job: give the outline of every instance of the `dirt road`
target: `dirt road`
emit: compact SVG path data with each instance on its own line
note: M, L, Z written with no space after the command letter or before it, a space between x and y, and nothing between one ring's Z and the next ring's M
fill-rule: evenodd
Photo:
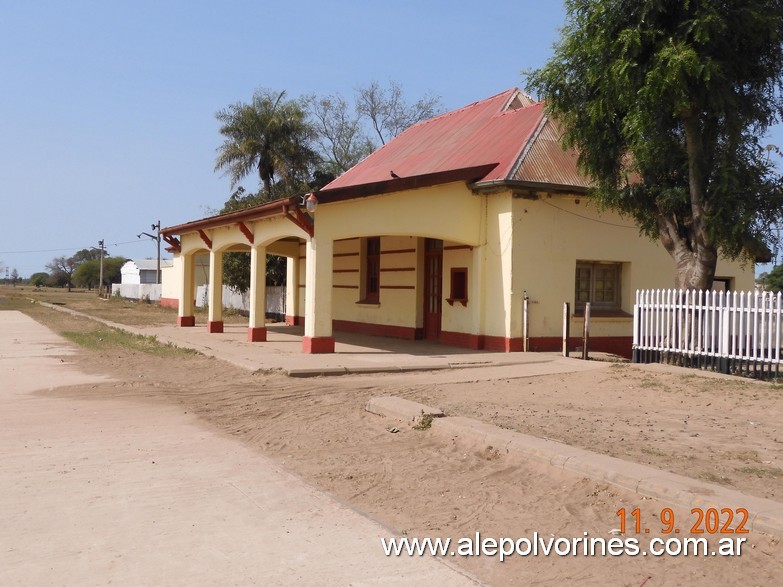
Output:
M498 451L463 444L457 439L445 442L427 433L365 413L364 406L370 396L393 394L445 408L447 412L475 416L507 426L653 464L703 477L713 461L716 478L730 475L733 488L775 497L779 481L774 471L781 463L774 425L780 424L781 389L733 380L725 384L690 373L662 374L615 366L592 373L507 380L500 372L487 379L483 370L463 370L458 381L453 372L409 375L384 375L296 380L277 375L253 374L201 356L166 358L113 347L79 352L75 359L88 372L110 375L116 382L62 388L42 395L66 399L77 405L100 398L108 403L163 405L186 412L228 439L238 439L247 450L270 457L278 464L391 528L411 536L464 537L479 531L485 536L519 538L534 534L571 538L583 536L607 537L619 524L617 510L639 508L652 533L640 538L664 537L657 517L666 505L533 463L516 461ZM778 538L750 533L742 557L517 557L501 563L494 557L454 558L454 563L492 585L714 585L776 585L783 581L783 549ZM37 317L59 330L88 330L96 326L43 312ZM687 426L698 426L693 437L684 433L680 411L691 415ZM674 510L688 535L692 513ZM723 452L756 451L745 460L727 458ZM744 467L758 468L763 474L735 471ZM743 430L746 421L760 423ZM396 425L400 433L386 431Z

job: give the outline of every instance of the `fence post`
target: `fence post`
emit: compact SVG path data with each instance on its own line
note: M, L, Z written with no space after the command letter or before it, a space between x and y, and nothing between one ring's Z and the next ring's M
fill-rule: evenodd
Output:
M587 361L589 353L589 337L590 315L590 309L591 305L589 301L585 304L584 315L583 343L582 359Z
M563 308L563 329L562 354L565 358L569 356L569 351L568 346L570 335L570 304L567 302L565 302Z
M721 325L721 332L719 354L719 369L721 373L729 373L729 356L731 336L731 311L730 298L727 294L726 302L724 305L722 296L719 297L720 302L719 307L719 317Z
M640 310L639 302L640 294L640 290L636 290L636 302L633 308L633 332L632 355L632 363L639 363L639 332Z

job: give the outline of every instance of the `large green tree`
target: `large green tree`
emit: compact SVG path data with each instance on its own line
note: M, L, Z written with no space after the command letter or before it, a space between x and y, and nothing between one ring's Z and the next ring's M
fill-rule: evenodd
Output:
M230 177L232 188L236 187L240 181L249 175L257 173L266 199L272 199L278 196L275 183L282 181L292 190L302 187L309 175L317 157L311 146L314 128L309 124L303 102L299 100L286 100L286 91L257 90L249 104L238 102L216 113L217 120L221 123L220 132L225 139L219 149L214 170L220 170Z
M757 281L765 286L766 289L777 293L778 292L783 291L783 265L776 265L770 272L761 274Z
M773 238L772 226L781 216L781 180L760 143L770 125L779 121L783 110L783 0L566 0L567 19L553 56L543 68L528 74L528 88L545 100L548 113L562 125L564 146L578 149L581 168L592 178L595 188L590 193L598 204L632 216L644 234L660 241L676 263L676 287L703 289L711 287L719 251L730 258L750 257Z
M36 287L40 287L45 286L50 277L48 273L44 272L37 272L30 276L29 283Z
M262 89L256 91L250 104L239 102L230 105L216 114L224 141L218 149L215 170L221 170L230 177L232 189L239 186L219 212L226 213L261 204L268 201L306 191L313 170L318 161L318 156L312 147L315 131L309 121L303 100L286 100L286 91L278 92ZM244 293L249 288L250 270L248 253L227 253L224 257L224 283ZM279 285L281 270L284 278L285 272L284 259L270 258L267 279ZM255 173L258 177L261 188L257 193L247 192L238 182Z
M60 256L53 259L46 267L50 272L52 282L62 286L67 284L69 293L73 285L73 276L80 262L73 257Z
M89 289L99 285L101 270L101 263L100 259L89 259L79 264L73 275L73 283L78 287L86 287ZM121 268L128 260L123 257L104 257L102 262L103 264L103 277L104 285L115 283L121 282Z

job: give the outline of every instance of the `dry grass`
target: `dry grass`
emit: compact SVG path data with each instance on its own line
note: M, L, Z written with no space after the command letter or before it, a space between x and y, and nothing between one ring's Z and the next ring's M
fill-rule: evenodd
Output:
M130 326L153 326L176 324L177 310L161 307L159 304L121 298L115 296L108 299L99 298L96 291L74 289L70 292L64 288L37 288L29 286L8 287L4 286L0 288L0 299L5 301L7 309L17 309L26 308L31 301L48 303L62 306L97 317ZM225 310L222 320L227 323L244 323L248 319L235 311ZM206 316L207 311L203 308L196 308L196 316Z

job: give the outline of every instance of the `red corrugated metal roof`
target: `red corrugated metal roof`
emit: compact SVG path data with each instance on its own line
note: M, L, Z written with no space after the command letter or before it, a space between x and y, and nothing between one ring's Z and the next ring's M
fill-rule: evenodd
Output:
M476 179L483 181L509 179L523 149L543 118L543 107L541 102L509 110L510 103L517 106L531 101L515 88L500 94L414 125L325 187L323 191L345 188L390 180L392 171L401 178L406 178L490 165L495 165L486 175Z
M564 150L560 144L561 134L556 124L548 118L532 139L511 179L516 180L537 183L580 188L584 189L590 186L589 179L578 170L578 154L574 149Z

